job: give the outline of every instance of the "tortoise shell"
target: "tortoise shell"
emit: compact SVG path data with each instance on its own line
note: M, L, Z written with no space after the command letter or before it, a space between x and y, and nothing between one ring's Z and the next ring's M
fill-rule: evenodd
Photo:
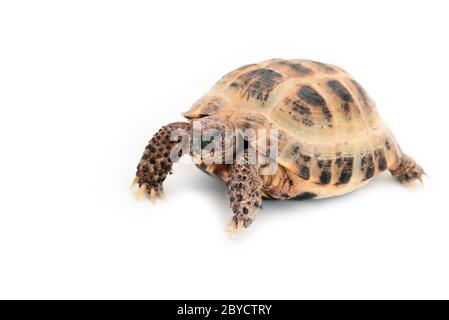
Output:
M278 148L278 162L280 169L275 175L263 176L264 184L264 196L273 198L310 197L328 197L350 192L360 187L385 170L396 166L402 154L397 142L376 110L375 104L363 87L344 70L336 66L308 60L296 60L272 59L260 63L243 66L227 74L221 79L183 115L190 120L211 115L226 117L239 129L277 129L279 139ZM206 171L217 174L217 166L199 163ZM218 175L226 175L225 170Z

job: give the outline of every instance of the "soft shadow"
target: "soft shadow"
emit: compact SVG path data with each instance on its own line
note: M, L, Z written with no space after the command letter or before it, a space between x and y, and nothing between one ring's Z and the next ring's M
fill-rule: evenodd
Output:
M218 178L206 174L199 169L193 164L179 164L174 167L174 178L177 183L171 183L170 187L171 193L185 193L189 191L202 194L204 195L204 201L209 202L219 212L223 213L228 221L232 216L230 210L227 189L223 181Z
M264 199L263 203L264 213L271 214L275 213L278 214L304 214L308 213L312 210L316 212L321 209L325 209L337 206L342 202L348 203L347 202L362 198L366 198L366 201L372 201L372 197L368 196L368 193L376 193L377 189L386 187L396 189L401 189L404 187L390 175L386 174L381 174L375 178L365 186L350 193L335 197L320 199L297 200L293 199L280 201L278 200Z
M394 189L400 189L404 187L388 174L383 174L376 177L364 187L347 194L332 198L318 199L298 200L292 199L283 201L267 199L263 199L263 208L259 213L266 217L273 215L296 214L308 214L312 212L326 212L340 206L341 202L347 203L358 198L366 198L367 203L372 200L372 196L367 196L368 193L376 193L377 188L383 188L388 187ZM176 182L170 186L170 192L177 193L185 193L187 190L203 194L204 200L210 203L216 211L220 213L225 224L230 220L232 213L229 204L229 200L226 186L219 178L208 175L200 170L192 164L182 164L174 168L176 178Z

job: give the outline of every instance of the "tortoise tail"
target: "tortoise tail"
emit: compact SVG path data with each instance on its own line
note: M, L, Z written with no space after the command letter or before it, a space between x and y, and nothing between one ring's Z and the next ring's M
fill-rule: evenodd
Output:
M399 180L404 186L410 187L413 185L414 181L419 180L422 184L422 176L426 174L423 168L415 162L412 158L405 154L403 154L399 162L399 165L395 168L390 170L391 174Z

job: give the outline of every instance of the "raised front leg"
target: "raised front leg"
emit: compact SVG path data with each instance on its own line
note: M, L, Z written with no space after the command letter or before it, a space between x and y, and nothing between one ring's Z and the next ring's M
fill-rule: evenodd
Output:
M175 122L161 128L152 138L146 147L143 155L137 167L136 177L133 183L133 185L137 183L139 187L139 190L136 196L141 197L145 192L150 194L150 199L154 202L157 197L163 195L163 182L168 174L171 173L173 163L177 161L182 155L182 151L181 147L176 155L172 155L172 150L174 146L181 142L181 135L178 135L180 139L172 141L171 136L174 130L180 129L185 130L189 130L189 123L181 122Z
M229 176L226 184L228 188L230 197L230 205L234 214L228 230L230 233L234 233L246 228L251 224L255 217L256 209L262 207L262 196L261 192L262 184L262 180L259 174L257 165L246 162L243 164L234 164L230 165Z

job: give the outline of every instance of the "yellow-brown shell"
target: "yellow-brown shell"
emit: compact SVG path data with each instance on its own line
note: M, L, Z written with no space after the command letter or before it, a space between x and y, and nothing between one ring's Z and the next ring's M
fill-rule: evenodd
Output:
M231 72L218 81L213 88L197 102L183 115L189 119L212 115L220 115L231 120L238 129L277 128L279 135L279 155L278 162L282 168L277 176L264 177L268 190L264 190L267 196L286 197L308 193L323 197L333 196L351 191L361 186L377 174L396 165L401 153L400 149L390 131L380 117L373 102L361 85L342 69L336 66L308 60L294 60L272 59L261 63L244 66Z

